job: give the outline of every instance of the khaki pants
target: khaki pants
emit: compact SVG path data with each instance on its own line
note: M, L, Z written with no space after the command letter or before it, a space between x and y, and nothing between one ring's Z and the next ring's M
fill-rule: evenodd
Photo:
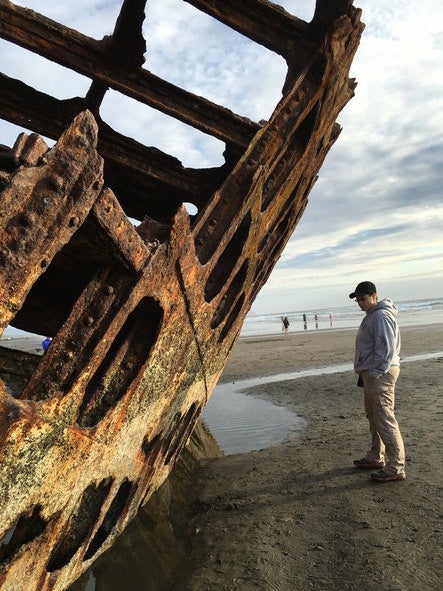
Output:
M388 371L377 379L370 376L368 370L361 373L364 385L364 403L366 415L368 419L372 440L370 449L365 456L367 460L381 463L385 462L385 452L390 464L384 470L391 474L401 474L405 472L405 454L403 441L394 412L395 400L395 386L400 370L399 366L391 366Z

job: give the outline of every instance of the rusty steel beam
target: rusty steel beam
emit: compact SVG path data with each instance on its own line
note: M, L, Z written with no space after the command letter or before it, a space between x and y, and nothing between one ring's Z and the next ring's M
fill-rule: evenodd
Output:
M257 129L257 125L248 119L235 114L228 109L217 105L206 99L188 92L164 80L141 68L130 68L108 57L106 52L107 44L93 39L44 17L33 11L16 6L7 0L0 0L0 36L50 60L97 81L142 103L150 106L222 141L245 148Z
M107 52L116 61L134 66L142 66L145 61L144 54L146 51L146 42L143 36L142 27L145 17L145 10L146 0L124 0L120 13L117 19L113 34L110 38Z

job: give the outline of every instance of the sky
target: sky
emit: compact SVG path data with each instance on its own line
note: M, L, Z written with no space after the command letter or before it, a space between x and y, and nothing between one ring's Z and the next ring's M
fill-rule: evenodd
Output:
M379 295L399 301L443 297L443 50L443 4L438 0L354 0L354 6L362 9L362 19L366 27L349 75L357 80L355 95L337 118L343 131L325 160L303 216L270 277L254 303L251 312L257 314L349 305L348 295L362 279L376 283ZM144 31L147 40L146 69L173 83L255 121L268 119L280 98L287 65L281 58L179 0L149 0ZM184 166L201 167L222 165L224 144L113 91L108 91L101 109L102 118L116 130L180 158ZM91 81L0 39L0 70L60 99L85 95ZM96 39L112 33L122 0L33 0L17 2ZM314 8L314 0L281 0L277 3L299 18L310 21ZM21 129L0 120L0 144L12 145Z

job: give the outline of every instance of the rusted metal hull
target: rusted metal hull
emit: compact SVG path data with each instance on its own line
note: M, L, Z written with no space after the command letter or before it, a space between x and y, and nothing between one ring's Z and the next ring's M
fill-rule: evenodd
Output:
M188 171L173 159L120 137L123 148L117 156L106 146L119 138L101 120L97 109L98 83L113 86L124 76L126 85L137 86L137 59L128 71L129 59L111 72L112 53L83 40L81 48L96 56L90 98L61 103L24 86L14 107L9 97L19 82L7 79L0 95L1 116L16 123L25 112L31 129L58 137L52 150L35 134L21 136L2 161L0 208L0 331L10 325L40 334L54 335L47 354L30 362L26 383L18 392L5 380L0 382L0 537L0 587L3 591L65 589L103 552L168 475L219 378L255 296L266 281L303 212L325 156L340 132L335 118L353 94L354 82L347 76L363 27L351 2L319 2L313 23L303 24L266 2L247 2L248 9L240 18L235 3L210 2L191 3L253 37L253 21L271 15L293 38L269 35L268 43L286 56L289 68L283 96L269 121L262 126L246 121L212 122L213 106L205 103L200 121L185 100L176 107L180 119L204 128L227 142L227 164L218 170ZM44 27L46 21L0 0L1 35L16 42L16 27ZM121 42L131 21L122 19L113 37ZM181 202L193 201L200 211L194 218L187 213ZM0 371L14 362L10 353L0 352ZM32 110L26 96L40 99L43 110ZM50 104L56 114L50 123L44 109ZM137 229L127 218L144 219ZM145 3L132 2L133 10Z

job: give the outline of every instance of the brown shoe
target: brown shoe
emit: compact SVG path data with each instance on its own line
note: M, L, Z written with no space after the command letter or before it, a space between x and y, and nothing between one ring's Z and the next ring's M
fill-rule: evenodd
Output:
M361 458L363 459L358 459L353 461L354 466L360 469L378 469L383 468L385 464L383 463L379 463L367 460L366 458Z
M379 472L375 472L370 475L371 479L378 482L389 482L405 480L406 478L406 474L402 473L398 474L390 474L382 470L377 471Z

